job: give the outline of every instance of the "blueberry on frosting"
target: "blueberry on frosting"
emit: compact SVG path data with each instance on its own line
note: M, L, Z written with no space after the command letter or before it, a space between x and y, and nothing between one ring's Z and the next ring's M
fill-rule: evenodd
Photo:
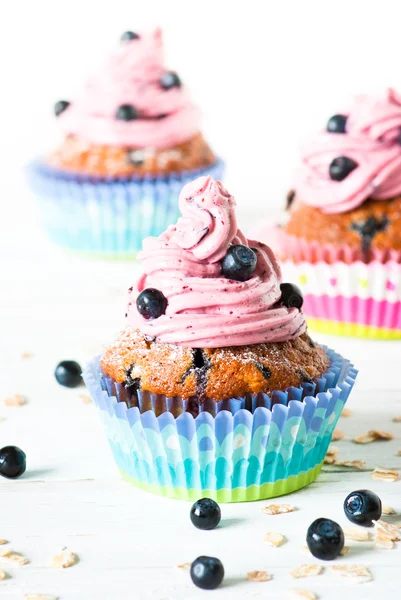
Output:
M221 272L226 278L238 281L246 281L251 278L255 270L257 263L257 258L253 249L241 244L230 246L222 261L221 266Z
M54 110L55 116L58 116L67 109L70 104L70 102L65 100L60 100L56 102L54 106Z
M139 39L140 37L137 33L127 30L129 31L126 31L121 35L120 40L122 42L131 41Z
M335 114L328 120L327 125L327 131L331 133L345 133L346 131L346 127L347 117L344 115L339 114Z
M341 156L334 159L330 164L329 168L329 172L330 178L334 181L343 181L358 165L354 160L345 156Z
M126 121L130 121L134 120L138 118L138 112L136 108L132 105L128 104L124 104L124 105L119 106L116 112L116 119L119 120Z
M303 304L303 296L301 291L299 287L294 284L288 283L283 283L280 285L281 295L281 301L286 307L291 308L295 307L296 308L301 309Z
M142 317L147 320L160 318L159 317L164 314L167 306L167 300L161 291L153 288L146 288L138 296L136 302L137 308Z
M160 84L163 89L168 90L175 87L180 88L182 84L181 80L177 73L175 72L169 71L171 72L164 72L160 79Z

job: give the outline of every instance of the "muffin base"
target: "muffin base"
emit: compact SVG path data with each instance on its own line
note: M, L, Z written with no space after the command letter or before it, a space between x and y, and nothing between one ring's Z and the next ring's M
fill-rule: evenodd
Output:
M332 362L328 372L320 378L315 395L303 396L303 388L299 388L300 400L292 400L291 390L276 392L285 396L272 396L271 410L260 405L253 411L241 408L233 412L223 409L214 416L205 410L195 417L189 412L184 412L175 418L168 410L158 416L152 409L141 413L138 407L130 408L102 386L102 375L99 358L94 359L84 371L84 379L98 409L117 465L125 478L137 487L171 498L193 500L199 497L211 497L221 502L233 502L262 499L290 493L308 484L317 477L332 437L337 422L352 389L357 373L350 363L331 350L326 350Z

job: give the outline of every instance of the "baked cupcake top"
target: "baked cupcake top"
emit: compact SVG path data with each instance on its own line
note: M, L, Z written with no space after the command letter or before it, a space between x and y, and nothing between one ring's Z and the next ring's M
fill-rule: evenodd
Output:
M342 213L356 209L367 200L379 201L389 199L401 194L401 95L391 89L387 89L382 94L357 96L348 110L333 116L328 121L326 129L310 139L302 148L301 165L295 177L294 186L297 201L307 205L321 209L324 213Z
M55 109L61 129L68 136L76 136L80 139L95 145L118 146L141 148L151 147L157 149L178 145L194 136L199 131L200 113L190 100L178 74L165 68L161 29L158 29L151 33L139 35L128 31L122 36L120 44L98 72L94 73L88 80L81 94L73 102L61 101L57 103Z
M208 177L201 177L182 189L179 199L181 218L159 237L144 239L143 250L138 257L144 266L144 273L130 290L127 317L128 325L140 331L150 341L197 348L213 348L294 340L306 331L305 317L301 311L302 297L295 285L283 284L279 265L271 249L262 243L246 239L237 226L234 199L220 182Z

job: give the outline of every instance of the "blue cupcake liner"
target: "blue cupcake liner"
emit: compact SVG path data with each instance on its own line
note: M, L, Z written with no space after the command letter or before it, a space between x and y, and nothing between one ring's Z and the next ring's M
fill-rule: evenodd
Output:
M298 388L288 388L285 392L275 391L270 395L264 394L215 403L215 411L209 412L211 404L199 405L199 413L196 417L188 411L188 402L179 398L165 399L165 411L160 407L161 396L149 395L146 400L162 411L158 416L154 410L141 411L141 405L129 407L113 393L117 390L101 372L99 356L92 360L84 371L85 382L98 409L116 462L124 477L136 486L152 492L178 499L194 500L200 497L210 497L222 502L245 501L273 497L291 492L308 484L318 475L339 417L354 385L357 372L350 363L332 350L326 349L332 363L326 374L311 384L303 384ZM170 408L175 412L181 408L182 413L175 417Z
M122 258L135 255L142 248L142 240L146 237L160 235L170 224L175 223L179 216L178 197L183 185L202 175L210 175L216 179L222 179L224 166L222 161L218 160L208 168L180 172L158 177L104 178L97 178L66 173L48 166L40 162L35 162L29 165L27 172L28 183L38 200L44 226L51 240L64 248L86 254Z

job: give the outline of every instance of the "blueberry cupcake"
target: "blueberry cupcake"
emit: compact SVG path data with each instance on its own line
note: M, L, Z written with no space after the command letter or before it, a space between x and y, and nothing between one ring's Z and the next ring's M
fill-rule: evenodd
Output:
M326 129L310 139L302 150L300 166L295 176L294 187L288 198L288 217L281 227L269 228L262 237L271 241L283 263L283 272L294 281L302 284L305 295L304 308L310 328L321 332L377 339L401 339L401 96L390 89L378 95L357 97L348 110L333 116L328 120Z
M234 199L219 182L206 175L183 187L179 201L181 217L159 237L145 239L140 257L144 272L129 290L126 326L116 341L86 367L84 378L98 408L117 464L124 477L137 487L170 497L192 500L204 496L227 502L253 500L286 494L309 484L318 475L335 426L355 381L356 372L352 365L335 352L314 343L308 335L299 287L282 282L280 268L271 249L262 243L246 239L237 226Z
M131 31L124 32L118 47L102 67L89 78L80 95L73 101L60 100L55 104L55 115L64 138L60 146L48 155L32 164L28 171L31 187L40 200L45 227L53 240L68 249L95 254L117 256L131 255L137 252L144 237L159 234L178 217L177 196L183 184L202 174L222 175L222 164L205 141L200 130L200 112L193 104L178 74L165 67L161 30L139 35Z

